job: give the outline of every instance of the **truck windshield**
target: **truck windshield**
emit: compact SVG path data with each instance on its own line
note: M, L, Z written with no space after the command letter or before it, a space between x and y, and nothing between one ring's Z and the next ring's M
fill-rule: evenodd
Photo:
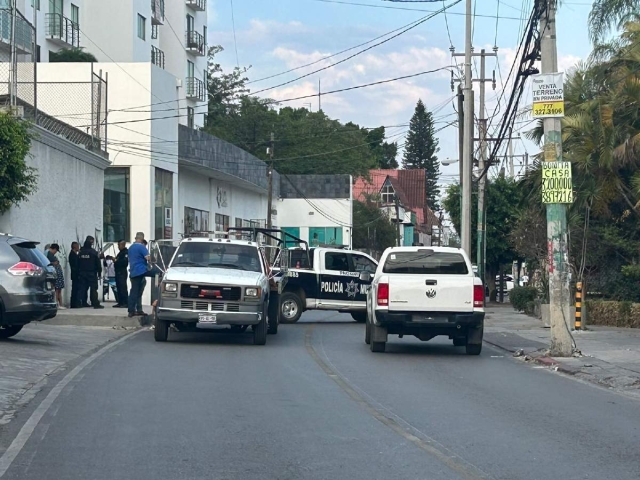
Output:
M206 242L184 242L180 245L171 265L173 267L205 267L224 268L242 270L257 272L261 272L262 268L257 248L252 246Z
M464 258L460 253L446 252L436 252L432 250L425 250L421 251L390 253L386 260L383 269L383 273L389 273L435 275L464 275L468 274L468 269Z

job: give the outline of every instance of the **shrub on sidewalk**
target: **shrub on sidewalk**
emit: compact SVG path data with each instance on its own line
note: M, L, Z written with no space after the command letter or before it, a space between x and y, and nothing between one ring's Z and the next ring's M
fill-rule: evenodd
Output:
M530 286L524 287L516 286L509 293L510 301L515 310L529 314L533 313L535 305L535 300L538 296L538 292L536 288Z
M617 327L636 328L640 328L640 304L628 302L606 301L587 301L587 323L590 325L599 325Z

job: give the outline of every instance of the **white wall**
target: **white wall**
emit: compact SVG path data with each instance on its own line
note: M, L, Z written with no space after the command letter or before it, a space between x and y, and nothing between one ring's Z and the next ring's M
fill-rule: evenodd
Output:
M27 201L12 209L0 217L0 231L40 242L42 249L48 243L58 243L61 247L60 259L65 269L65 298L67 303L70 295L70 272L66 264L72 241L83 241L87 235L97 236L101 240L103 224L104 169L109 165L108 161L60 138L41 128L35 126L38 136L33 142L27 164L36 169L38 176L37 190Z
M296 199L278 199L275 204L278 212L277 219L277 227L300 227L300 237L304 240L309 241L309 227L342 227L344 244L352 245L351 235L352 223L352 201L347 199Z

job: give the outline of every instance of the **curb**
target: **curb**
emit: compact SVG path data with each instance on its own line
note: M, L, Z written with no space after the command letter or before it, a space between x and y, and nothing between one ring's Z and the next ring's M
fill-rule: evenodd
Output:
M534 351L528 354L524 354L520 357L513 357L516 358L522 358L529 357L530 361L536 364L552 368L556 371L570 375L575 375L581 372L579 369L567 366L556 360L552 357L545 355L536 356ZM484 339L483 341L488 344L507 352L514 354L517 351L512 348L506 347L497 343Z
M48 325L73 326L108 327L124 327L129 328L133 327L140 328L141 326L140 317L134 317L130 318L125 315L115 315L106 313L101 315L70 315L60 312L55 317L44 322ZM149 325L151 318L148 314L142 322L142 326Z

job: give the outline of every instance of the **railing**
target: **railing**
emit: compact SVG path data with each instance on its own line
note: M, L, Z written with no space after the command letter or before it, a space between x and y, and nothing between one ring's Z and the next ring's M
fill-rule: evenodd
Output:
M165 9L164 0L151 0L151 4L152 16L151 21L152 25L161 25L164 23L165 15Z
M18 13L16 20L15 42L18 53L25 54L29 54L33 53L33 44L35 35L33 26ZM0 3L0 43L5 44L6 48L10 49L11 40L12 17L10 8L4 7Z
M70 45L74 47L80 47L79 37L80 38L79 26L71 20L59 13L47 13L45 18L46 22L46 35L51 40Z
M206 92L205 83L201 80L197 78L193 77L186 77L186 94L187 98L202 101L206 100Z
M151 39L158 39L158 30L159 26L157 25L152 25L151 32Z
M165 68L165 55L163 51L158 48L154 46L151 46L151 63L163 69Z
M192 30L187 32L187 38L186 47L188 51L197 55L202 56L206 55L207 46L205 36L196 31Z
M194 10L201 11L205 11L206 9L207 4L206 0L186 0L186 4Z

